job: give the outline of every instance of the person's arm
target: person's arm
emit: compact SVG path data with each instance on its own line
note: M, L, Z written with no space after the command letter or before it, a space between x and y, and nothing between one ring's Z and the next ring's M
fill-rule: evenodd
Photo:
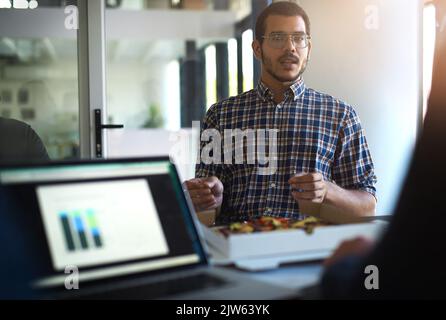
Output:
M199 214L204 212L215 211L215 216L219 215L223 199L223 190L224 192L223 181L224 177L222 165L217 163L211 163L202 160L202 151L209 142L204 141L200 141L200 150L199 148L200 161L196 166L195 178L184 182L196 210ZM202 135L205 130L215 130L219 131L218 110L218 104L214 104L208 111L203 121L200 136ZM205 154L207 156L213 156Z
M354 287L358 282L363 281L365 277L363 265L365 257L373 248L374 242L365 238L361 237L345 241L334 251L334 253L323 262L324 270L321 277L318 290L319 298L326 299L360 299L362 296L355 296L354 291Z
M308 173L294 176L289 181L292 188L292 196L298 203L301 212L306 214L315 215L321 218L328 217L329 222L331 217L337 216L339 222L343 222L343 216L346 223L353 217L374 216L376 201L373 195L365 191L359 190L347 190L338 186L331 182L325 181L320 173Z
M324 215L325 212L340 215L343 213L350 215L361 217L371 216L375 216L376 198L368 192L360 190L350 190L344 189L330 182L326 182L327 186L327 193L325 199L321 207L321 215Z
M198 178L189 180L185 182L187 188L195 208L197 212L200 212L214 209L218 211L222 204L223 198L223 185L220 180L216 177L210 177L208 178Z
M323 217L340 217L339 222L349 221L353 218L374 215L376 206L375 189L376 177L374 173L374 167L366 139L358 117L353 108L346 106L339 133L337 147L333 160L331 181L326 181L320 173L301 173L293 177L289 181L293 189L292 196L298 202L301 213L313 214L316 212Z

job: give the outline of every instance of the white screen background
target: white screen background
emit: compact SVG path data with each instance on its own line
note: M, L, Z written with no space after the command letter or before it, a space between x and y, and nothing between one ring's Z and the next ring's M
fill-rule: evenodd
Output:
M64 270L66 266L73 266L82 267L150 257L168 254L169 250L148 183L143 179L126 180L107 182L79 183L63 184L55 186L39 186L36 191L39 204L51 253L53 265L56 270ZM100 231L103 244L100 248L91 246L87 249L77 249L70 252L67 247L60 218L60 212L94 209L98 226Z

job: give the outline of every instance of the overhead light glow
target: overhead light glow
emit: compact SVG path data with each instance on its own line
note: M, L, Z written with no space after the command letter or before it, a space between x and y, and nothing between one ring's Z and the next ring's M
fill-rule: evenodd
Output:
M11 1L9 0L0 0L0 8L5 8L10 9L12 6Z
M0 9L8 9L12 8L19 9L36 9L38 6L38 1L36 0L30 0L29 2L26 0L0 0Z
M38 1L34 0L31 0L29 3L29 8L32 9L36 9L38 6Z
M28 9L29 5L27 0L13 0L13 7L16 9Z

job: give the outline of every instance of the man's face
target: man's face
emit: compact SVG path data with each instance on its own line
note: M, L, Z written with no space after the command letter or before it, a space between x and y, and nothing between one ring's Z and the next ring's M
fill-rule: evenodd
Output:
M283 48L275 48L270 45L268 39L264 39L261 45L256 39L253 43L253 47L256 57L262 62L262 80L278 82L284 84L293 83L302 75L306 67L311 47L311 43L305 48L297 48L289 38ZM306 34L306 28L304 20L299 16L286 16L272 15L267 18L266 23L266 28L264 36L268 37L273 34L279 33L294 34Z

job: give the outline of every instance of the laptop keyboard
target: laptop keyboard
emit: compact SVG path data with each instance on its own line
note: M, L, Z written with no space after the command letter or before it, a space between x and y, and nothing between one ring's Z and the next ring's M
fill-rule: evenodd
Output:
M223 286L228 283L228 282L220 278L204 273L180 278L176 278L163 281L146 284L139 286L133 286L128 288L120 289L84 296L82 296L82 299L154 299L199 290Z

